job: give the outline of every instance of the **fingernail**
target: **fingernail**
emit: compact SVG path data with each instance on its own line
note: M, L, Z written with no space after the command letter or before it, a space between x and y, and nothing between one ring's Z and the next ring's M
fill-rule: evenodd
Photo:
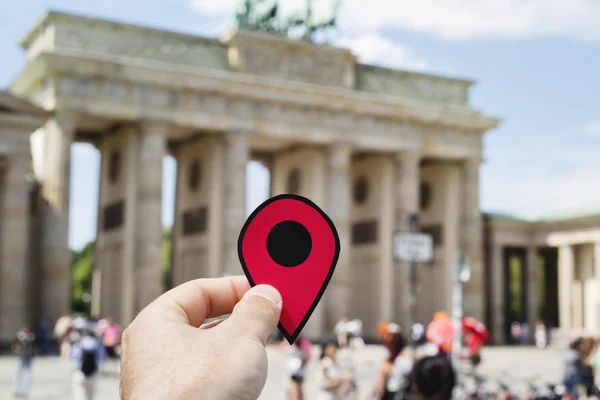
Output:
M281 304L282 300L280 293L273 287L268 285L257 285L249 290L244 297L249 296L257 296L262 297L269 301L278 307Z

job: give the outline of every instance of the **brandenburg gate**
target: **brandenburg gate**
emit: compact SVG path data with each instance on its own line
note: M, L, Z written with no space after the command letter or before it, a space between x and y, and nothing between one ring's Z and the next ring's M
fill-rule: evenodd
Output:
M342 250L336 271L325 297L304 331L311 337L329 330L339 317L361 318L370 332L381 318L409 324L408 266L393 262L393 231L409 229L409 221L418 215L421 229L434 235L435 262L420 267L418 318L427 322L436 310L450 310L452 267L459 252L465 253L474 271L465 291L465 313L483 319L484 309L482 243L478 172L482 159L483 133L497 126L499 121L469 107L468 94L473 82L360 64L350 51L241 29L219 40L49 11L33 26L20 43L26 54L26 65L10 87L10 91L53 113L43 128L45 139L41 193L46 203L40 249L40 267L47 279L41 287L41 314L54 319L68 306L69 294L61 283L69 281L68 215L69 205L70 147L73 142L91 142L102 154L92 309L101 316L109 315L127 325L140 309L162 293L162 252L161 197L163 156L172 155L177 161L176 206L172 238L173 284L193 279L243 273L237 257L236 240L246 217L246 165L255 159L270 169L272 195L287 192L305 195L325 210L338 228Z

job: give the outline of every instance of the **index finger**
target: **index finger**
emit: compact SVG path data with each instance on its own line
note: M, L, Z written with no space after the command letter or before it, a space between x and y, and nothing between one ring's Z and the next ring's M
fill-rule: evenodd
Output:
M154 301L150 307L159 307L169 312L185 323L198 328L207 318L211 318L231 313L235 305L251 287L245 276L230 276L219 278L192 280L178 286L165 293Z

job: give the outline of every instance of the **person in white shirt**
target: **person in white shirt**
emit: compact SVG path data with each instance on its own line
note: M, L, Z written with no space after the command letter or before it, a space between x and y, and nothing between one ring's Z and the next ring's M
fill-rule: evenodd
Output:
M336 324L334 327L334 333L336 336L343 332L347 330L347 326L348 322L349 322L347 317L342 317Z
M341 400L345 398L341 390L342 386L351 382L351 378L344 377L337 363L336 357L337 353L337 344L334 342L326 342L322 344L321 357L318 364L317 383L318 381L318 391L317 400Z
M340 393L344 399L354 399L358 397L356 381L356 368L354 356L354 351L349 342L351 334L347 332L342 332L338 337L337 342L339 347L336 356L336 363L339 368L341 376L348 379L349 381L343 384L340 388Z

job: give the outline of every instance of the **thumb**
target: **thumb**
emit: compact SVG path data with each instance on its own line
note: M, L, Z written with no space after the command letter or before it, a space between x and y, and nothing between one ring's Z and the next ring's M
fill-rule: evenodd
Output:
M280 317L282 306L282 299L280 294L274 287L267 285L257 285L249 290L237 304L232 313L228 319L228 328L235 332L240 332L243 336L247 336L260 341L264 346L276 328Z

